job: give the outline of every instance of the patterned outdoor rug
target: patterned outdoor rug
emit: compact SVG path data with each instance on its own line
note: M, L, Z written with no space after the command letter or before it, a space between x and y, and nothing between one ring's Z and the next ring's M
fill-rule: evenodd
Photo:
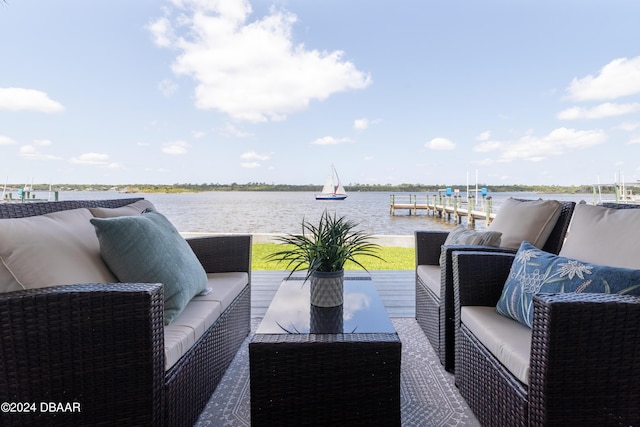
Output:
M393 318L393 323L402 343L401 408L402 426L479 426L479 424L454 385L453 376L444 370L426 337L413 318ZM250 426L250 398L248 348L249 336L243 344L201 415L195 426L199 427L206 426ZM261 319L252 319L252 332L256 329Z

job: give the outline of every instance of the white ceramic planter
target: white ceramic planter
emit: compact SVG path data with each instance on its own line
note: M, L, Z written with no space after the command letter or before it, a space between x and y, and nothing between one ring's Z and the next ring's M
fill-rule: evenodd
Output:
M334 307L342 305L344 300L344 269L337 272L316 272L311 276L310 283L311 298L310 299L311 305L319 307Z

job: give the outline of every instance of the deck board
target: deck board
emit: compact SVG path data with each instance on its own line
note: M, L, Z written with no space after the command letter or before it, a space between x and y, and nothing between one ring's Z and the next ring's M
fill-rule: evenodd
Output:
M370 275L390 317L415 317L415 270L376 270L368 273L361 271L348 271L344 273L346 277ZM282 280L288 276L289 271L271 271L253 270L252 275L252 302L251 313L252 317L263 317Z

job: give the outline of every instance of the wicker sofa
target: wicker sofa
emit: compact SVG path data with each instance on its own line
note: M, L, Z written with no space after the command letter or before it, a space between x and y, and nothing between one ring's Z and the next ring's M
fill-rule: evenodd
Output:
M454 251L492 251L512 253L516 252L516 248L461 245L451 245L443 246L449 235L448 231L431 231L419 231L415 232L416 266L415 290L416 294L416 319L439 357L446 370L453 371L455 358L454 349L455 338L454 323L454 309L452 255ZM544 250L557 254L560 250L566 234L575 205L575 202L563 201L561 205L561 211L543 247ZM521 202L536 202L538 201L517 199ZM441 268L441 253L443 264Z
M209 296L195 296L176 320L167 326L163 320L164 300L163 285L159 283L87 283L45 287L0 293L0 401L31 405L28 413L1 411L0 425L123 425L168 426L193 425L250 329L251 251L251 235L232 235L188 239L188 243L207 273L207 281L214 288ZM42 203L0 203L0 222L13 219L42 218L48 214L91 208L119 209L141 201L133 199L46 202ZM195 333L180 322L199 324ZM32 259L33 270L39 270L41 259ZM171 350L167 346L172 339L174 344ZM177 352L176 360L167 361Z
M593 293L589 290L560 293L539 293L533 295L532 328L497 313L496 308L506 286L505 282L514 278L512 265L525 259L513 254L480 252L453 252L456 339L455 354L455 380L460 392L483 426L621 426L640 425L640 301L640 297L613 293ZM634 284L640 274L640 209L631 211L583 205L578 205L565 243L557 261L577 260L591 264L588 270L573 269L573 273L584 272L585 284L595 283L595 271L603 266L627 269L625 274L635 274ZM539 274L552 271L547 265L535 259ZM639 205L608 206L612 208L640 208ZM610 280L607 286L616 284Z

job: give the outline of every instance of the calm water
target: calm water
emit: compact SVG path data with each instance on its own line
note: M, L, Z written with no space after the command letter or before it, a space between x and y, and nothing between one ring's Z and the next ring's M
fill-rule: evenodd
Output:
M390 215L390 195L395 194L397 202L408 202L410 193L363 192L359 193L351 193L346 200L334 202L316 201L312 192L214 192L187 194L124 194L109 192L60 192L59 200L88 199L100 199L134 197L144 197L153 203L159 211L169 218L180 232L243 233L300 233L302 218L315 222L325 209L359 222L363 230L369 233L379 235L413 235L416 230L450 230L455 224L422 213L417 216L409 216L406 210L397 212L395 217ZM533 199L537 198L593 202L593 196L588 194L576 195L541 195L533 193L492 193L494 212L498 210L501 202L509 197ZM426 200L426 193L418 194L419 200ZM477 228L482 228L484 221L477 221ZM36 197L47 197L45 193Z

